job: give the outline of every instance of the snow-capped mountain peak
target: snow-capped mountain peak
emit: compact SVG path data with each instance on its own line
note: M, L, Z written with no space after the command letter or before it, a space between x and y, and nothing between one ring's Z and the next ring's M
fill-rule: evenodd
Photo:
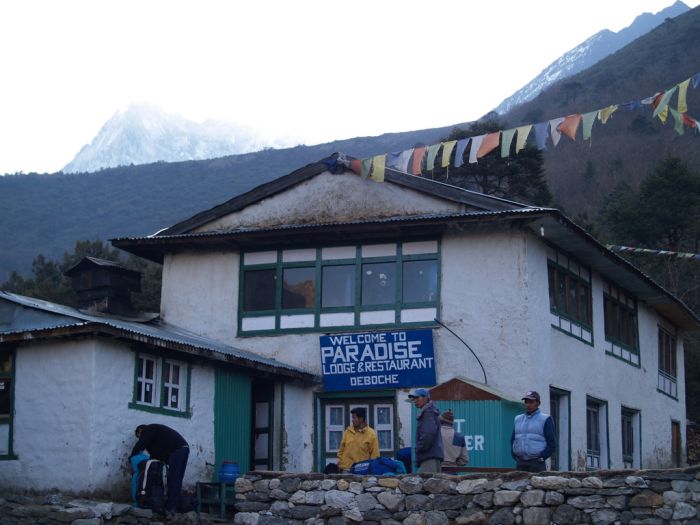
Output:
M132 104L128 108L116 112L103 126L91 143L83 147L71 162L62 169L63 173L90 172L105 168L162 161L170 162L213 158L261 150L270 147L289 147L299 142L292 139L270 139L249 127L218 120L209 120L199 123L188 120L178 114L168 113L153 105L145 104Z
M632 24L616 33L606 29L600 31L560 57L544 69L539 75L502 102L494 111L500 114L505 114L513 108L534 98L541 92L555 82L571 76L592 66L601 60L625 46L637 38L647 33L662 23L668 18L673 18L687 12L690 8L681 1L677 0L674 4L654 14L644 13L636 17Z

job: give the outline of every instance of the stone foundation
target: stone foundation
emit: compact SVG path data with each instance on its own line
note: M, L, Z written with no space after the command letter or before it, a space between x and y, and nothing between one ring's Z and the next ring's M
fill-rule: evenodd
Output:
M460 524L508 525L593 524L658 525L700 524L700 468L655 471L598 471L594 473L547 473L532 475L520 472L501 474L458 476L441 475L408 475L396 477L364 477L341 475L296 474L267 472L247 474L236 481L236 507L235 524L242 525L345 525L356 523L364 525L437 525Z

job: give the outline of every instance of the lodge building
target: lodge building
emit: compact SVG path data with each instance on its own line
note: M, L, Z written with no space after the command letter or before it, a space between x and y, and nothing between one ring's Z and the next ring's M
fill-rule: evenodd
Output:
M385 456L413 443L416 409L406 402L410 388L429 387L440 408L453 408L460 431L468 436L471 469L513 466L508 451L513 415L521 410L519 398L527 389L540 391L543 409L554 416L560 445L550 467L559 470L672 467L685 464L684 333L700 329L700 320L676 297L600 243L556 209L533 207L409 175L389 172L383 184L356 176L335 155L304 167L149 236L113 239L114 246L163 265L161 312L152 316L115 308L116 285L132 278L100 260L87 260L73 270L73 279L93 283L83 307L75 309L0 291L0 485L29 488L71 487L76 491L109 491L116 471L127 481L126 456L133 445L133 426L155 421L176 428L192 444L186 484L213 477L222 461L235 460L245 470L321 471L335 457L353 406L365 406Z

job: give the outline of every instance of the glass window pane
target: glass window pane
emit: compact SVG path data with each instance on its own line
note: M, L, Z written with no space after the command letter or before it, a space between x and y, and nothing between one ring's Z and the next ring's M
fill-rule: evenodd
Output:
M175 384L179 384L180 382L180 366L178 365L172 365L172 377L171 381Z
M0 352L0 373L9 374L12 370L12 354L9 352Z
M10 395L11 391L11 378L2 378L0 381L0 416L9 416L11 412L11 399Z
M243 310L247 312L274 309L275 303L275 269L267 269L261 270L246 271L244 274L244 289Z
M557 308L562 312L566 311L566 299L565 295L566 285L566 275L561 271L557 271Z
M170 381L170 377L171 365L167 363L166 363L164 367L164 381L165 383L169 383Z
M379 430L377 434L380 449L392 449L393 447L391 441L391 434L392 434L391 430Z
M153 385L150 383L145 383L144 386L144 391L143 402L145 403L152 404L153 400Z
M343 414L344 411L342 407L331 407L330 410L329 425L337 425L342 426L344 425Z
M567 313L574 318L578 318L578 283L575 279L571 278L569 280L568 294L568 298Z
M396 302L396 263L373 263L362 265L362 305L392 304Z
M340 266L327 266L323 267L322 276L322 307L347 307L354 306L355 290L355 265L342 265Z
M391 424L391 411L389 407L377 407L377 419L376 424Z
M437 263L434 259L424 261L407 261L403 263L403 303L418 302L429 302L437 300Z
M328 451L337 451L339 448L342 439L343 431L330 431L328 434Z
M306 268L288 268L283 270L282 308L288 309L299 308L313 308L315 295L315 267L308 267Z

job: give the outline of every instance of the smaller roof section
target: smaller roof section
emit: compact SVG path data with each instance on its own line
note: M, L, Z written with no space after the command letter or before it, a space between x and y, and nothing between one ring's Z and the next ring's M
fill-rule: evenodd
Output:
M113 261L89 256L85 256L76 264L64 272L64 275L70 277L76 273L84 270L98 268L103 268L125 273L139 275L139 272L127 268L117 262Z
M430 389L430 395L432 400L441 401L460 401L464 400L473 401L500 400L518 403L518 401L503 393L483 383L471 380L461 377L456 377L445 382Z

